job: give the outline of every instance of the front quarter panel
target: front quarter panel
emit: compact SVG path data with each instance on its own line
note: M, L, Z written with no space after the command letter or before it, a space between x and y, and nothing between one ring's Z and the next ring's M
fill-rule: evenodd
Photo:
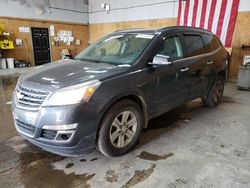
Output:
M110 107L116 102L125 97L132 96L138 97L142 103L147 115L147 107L149 94L149 90L151 86L150 79L148 75L148 70L146 67L145 69L128 71L127 72L123 74L109 79L102 82L100 86L91 98L90 102L89 100L89 105L93 105L96 106L96 112L102 117L108 109Z

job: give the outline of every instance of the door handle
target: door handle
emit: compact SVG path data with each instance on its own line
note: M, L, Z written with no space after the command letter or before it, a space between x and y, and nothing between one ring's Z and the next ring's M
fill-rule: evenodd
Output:
M208 60L207 65L209 65L213 64L213 61L209 61Z
M189 71L189 68L187 67L185 68L183 68L179 71L184 72Z

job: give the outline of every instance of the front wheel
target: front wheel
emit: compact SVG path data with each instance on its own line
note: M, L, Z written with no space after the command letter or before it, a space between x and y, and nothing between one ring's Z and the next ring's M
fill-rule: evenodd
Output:
M111 156L113 157L120 156L126 153L134 147L138 140L141 133L142 125L142 113L140 109L137 104L130 100L122 100L113 105L105 114L99 128L97 140L97 149L102 153L107 156Z
M221 75L219 75L215 80L207 96L207 97L202 99L205 105L209 107L216 107L221 101L223 94L224 90L224 86L225 80L223 76Z

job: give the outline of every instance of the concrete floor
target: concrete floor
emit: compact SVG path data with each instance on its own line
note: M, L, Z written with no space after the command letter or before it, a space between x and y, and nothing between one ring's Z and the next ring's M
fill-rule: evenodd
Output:
M0 90L0 187L47 187L103 187L125 187L153 187L176 188L174 187L207 188L221 187L228 188L250 188L250 92L237 90L235 84L227 84L222 104L216 108L207 108L198 100L186 104L179 108L150 121L148 129L143 132L140 142L133 151L124 156L117 158L107 158L97 152L92 153L78 158L65 158L45 152L30 144L17 134L14 128L9 102L13 86Z

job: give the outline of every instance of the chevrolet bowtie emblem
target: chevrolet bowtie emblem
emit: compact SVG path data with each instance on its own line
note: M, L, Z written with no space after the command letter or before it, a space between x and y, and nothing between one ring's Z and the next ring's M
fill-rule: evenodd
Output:
M18 92L16 95L18 100L25 98L24 97L24 95Z

